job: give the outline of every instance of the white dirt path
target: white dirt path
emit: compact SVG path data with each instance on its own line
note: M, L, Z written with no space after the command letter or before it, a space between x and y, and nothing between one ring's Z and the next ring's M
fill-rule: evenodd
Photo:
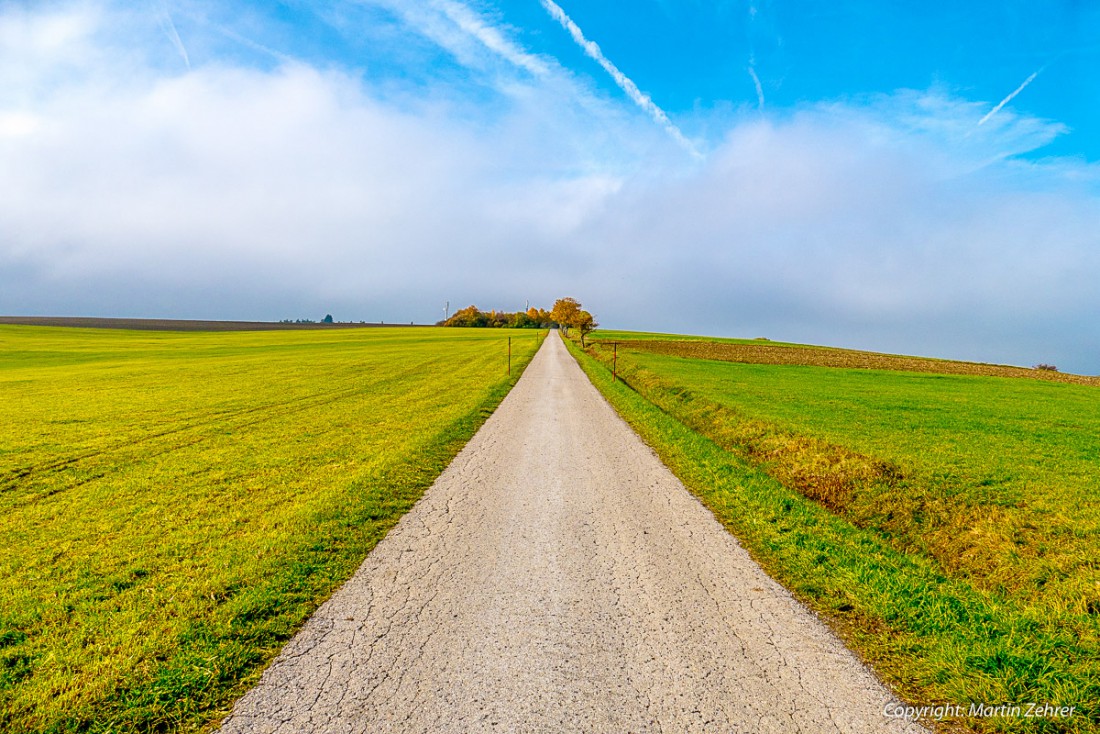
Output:
M824 625L767 576L603 400L553 334L500 407L418 503L379 544L350 581L322 606L222 724L221 733L402 732L913 732L924 730L882 714L892 697Z

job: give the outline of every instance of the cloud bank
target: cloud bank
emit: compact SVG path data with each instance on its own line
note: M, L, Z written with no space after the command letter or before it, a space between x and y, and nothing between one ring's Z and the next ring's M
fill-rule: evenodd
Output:
M733 114L704 162L691 161L644 115L622 110L551 59L528 53L503 30L465 6L442 3L430 17L399 17L403 32L452 39L451 59L479 91L432 85L398 88L346 68L289 60L268 68L201 57L189 31L190 71L154 15L145 20L86 3L4 13L0 18L0 313L249 319L316 317L328 313L347 320L435 321L446 303L513 309L573 294L611 327L772 338L1028 365L1046 361L1066 370L1100 374L1100 340L1092 323L1100 305L1100 210L1094 167L1075 161L1026 162L1018 157L1061 133L1059 124L1015 115L1009 106L975 132L985 102L962 99L948 90L901 91L881 97L814 104L790 112ZM120 40L119 27L155 39L137 50Z

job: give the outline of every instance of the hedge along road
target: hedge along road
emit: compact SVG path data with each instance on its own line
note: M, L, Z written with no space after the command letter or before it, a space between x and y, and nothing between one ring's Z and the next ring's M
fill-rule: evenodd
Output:
M883 713L897 703L867 669L810 613L764 573L623 422L588 381L556 335L550 337L501 406L418 503L379 544L350 581L322 606L224 721L220 732L283 732L650 731L841 732L924 731Z

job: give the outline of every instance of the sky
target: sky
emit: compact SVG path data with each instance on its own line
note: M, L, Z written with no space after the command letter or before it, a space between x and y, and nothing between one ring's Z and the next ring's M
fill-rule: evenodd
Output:
M1100 4L1079 2L883 3L872 0L634 0L349 0L268 2L193 0L0 1L0 314L267 320L294 318L430 323L467 304L507 311L575 296L604 327L780 340L1019 365L1054 364L1065 372L1100 373Z

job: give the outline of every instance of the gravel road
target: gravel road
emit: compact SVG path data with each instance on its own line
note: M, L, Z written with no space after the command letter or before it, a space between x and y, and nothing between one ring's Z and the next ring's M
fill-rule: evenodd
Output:
M916 732L924 729L883 715L891 695L825 627L764 573L623 422L593 388L554 333L501 406L418 503L374 550L352 579L321 608L222 724L221 732L660 732Z

